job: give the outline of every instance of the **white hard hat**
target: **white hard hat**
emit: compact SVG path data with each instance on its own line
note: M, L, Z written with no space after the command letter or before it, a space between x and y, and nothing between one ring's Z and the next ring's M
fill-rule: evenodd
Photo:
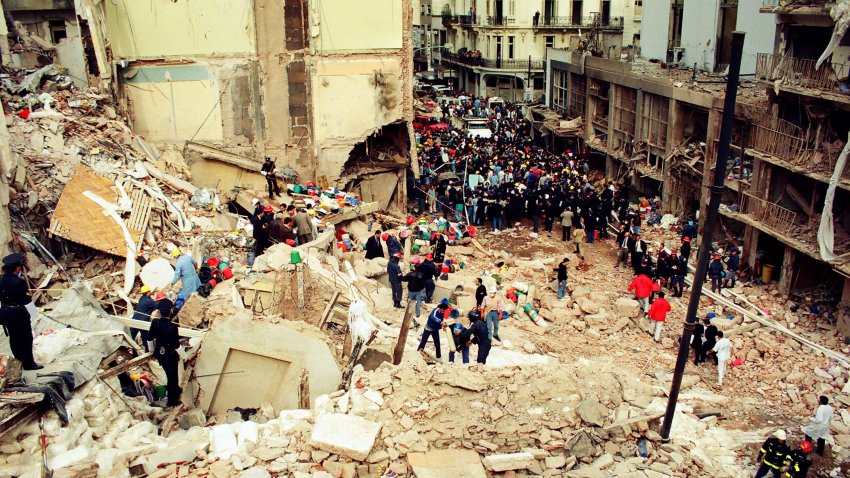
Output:
M773 435L780 440L786 440L787 436L785 431L782 429L780 429L775 432L774 433Z
M497 288L495 287L490 287L488 291L491 294L495 294L497 292Z

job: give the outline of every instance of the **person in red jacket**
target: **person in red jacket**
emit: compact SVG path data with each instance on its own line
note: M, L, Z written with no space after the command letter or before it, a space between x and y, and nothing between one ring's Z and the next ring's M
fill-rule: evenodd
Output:
M666 316L671 309L669 302L665 298L665 292L658 292L658 296L652 304L648 314L650 321L649 331L651 335L654 334L654 339L656 342L660 342L661 334Z
M649 311L649 297L651 293L652 285L651 279L646 274L639 274L632 282L628 289L628 292L634 290L635 298L640 304L645 313Z

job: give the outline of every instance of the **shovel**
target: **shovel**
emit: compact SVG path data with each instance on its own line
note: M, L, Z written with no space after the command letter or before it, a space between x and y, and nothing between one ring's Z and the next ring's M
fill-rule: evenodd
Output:
M53 478L53 472L48 468L46 454L46 436L44 432L43 418L39 419L40 437L41 444L42 448L42 465L41 478Z

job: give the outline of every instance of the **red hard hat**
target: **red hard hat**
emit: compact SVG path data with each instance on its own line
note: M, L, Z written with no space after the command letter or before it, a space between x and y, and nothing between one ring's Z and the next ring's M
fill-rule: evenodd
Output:
M389 237L390 236L386 233L384 233L384 235L383 233L381 237L382 239L382 240L386 241Z
M432 254L428 253L429 254L426 254L425 258L428 260L432 260L433 258Z
M295 247L296 245L294 240L290 239L286 239L285 242L288 245L292 247Z
M273 210L272 206L270 204L266 204L268 205L265 205L263 211L266 212L272 212Z
M394 256L395 257L400 259L403 258L403 254L401 253L395 253Z
M158 301L166 298L166 293L163 291L161 291L157 293L154 299L156 301Z
M807 453L811 452L812 448L812 443L808 441L804 441L800 443L800 447L803 452Z
M691 238L689 236L685 236L683 239L684 242L691 242Z

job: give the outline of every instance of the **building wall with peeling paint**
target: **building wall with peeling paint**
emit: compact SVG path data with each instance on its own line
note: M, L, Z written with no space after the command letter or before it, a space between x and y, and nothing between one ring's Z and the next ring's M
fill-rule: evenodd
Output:
M387 125L412 122L411 0L203 0L151 0L144 2L127 1L101 2L93 9L94 23L102 23L116 74L115 86L136 132L155 144L198 142L253 161L258 169L265 155L274 159L280 167L294 168L304 181L319 179L337 187L354 148ZM193 154L191 161L213 161ZM192 171L211 169L200 166Z

